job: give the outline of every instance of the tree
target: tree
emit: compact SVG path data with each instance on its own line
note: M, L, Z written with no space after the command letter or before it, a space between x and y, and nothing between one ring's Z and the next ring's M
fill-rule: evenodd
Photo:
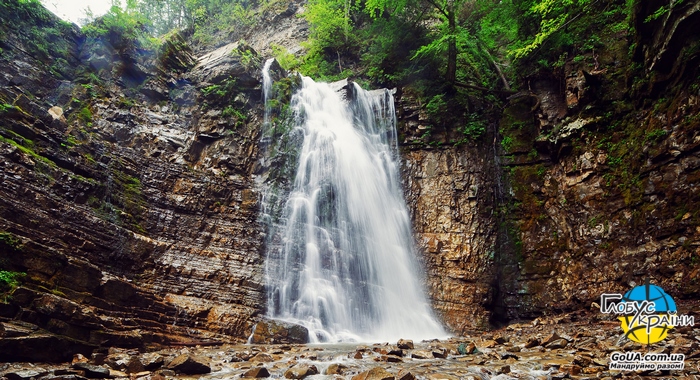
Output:
M431 8L446 26L439 29L444 30L443 36L422 50L417 54L424 54L427 52L436 52L446 45L447 55L447 67L445 75L445 80L450 84L454 84L456 80L457 62L457 23L455 9L465 0L425 0L425 4L418 0L417 2L408 4L407 0L369 0L365 6L365 10L373 17L379 17L386 13L397 12L408 7Z

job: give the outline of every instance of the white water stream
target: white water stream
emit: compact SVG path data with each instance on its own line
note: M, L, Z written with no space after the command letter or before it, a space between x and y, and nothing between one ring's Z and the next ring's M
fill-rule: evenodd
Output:
M295 128L302 130L303 136L295 178L281 215L278 233L282 243L268 247L266 266L269 316L304 325L309 329L311 342L366 341L395 341L400 338L422 339L443 337L447 335L433 314L422 288L422 277L413 240L409 216L399 181L397 156L394 101L391 93L386 90L367 92L352 82L352 99L345 101L338 88L303 77L301 88L292 96L291 104L295 117ZM268 92L271 84L266 82L263 87ZM269 82L270 75L264 72L263 78Z

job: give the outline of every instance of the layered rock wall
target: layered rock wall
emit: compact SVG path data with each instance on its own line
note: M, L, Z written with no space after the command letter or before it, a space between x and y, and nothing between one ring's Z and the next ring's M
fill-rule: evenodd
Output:
M3 103L0 150L2 171L0 191L1 270L25 273L18 288L2 295L8 303L0 304L3 319L32 323L35 333L17 337L6 353L17 360L30 360L10 348L41 343L45 333L55 333L64 343L55 347L141 346L160 342L243 339L250 333L254 317L264 309L262 276L264 232L258 221L259 197L251 176L257 163L260 119L260 59L245 45L231 44L196 60L181 37L174 35L157 50L115 47L98 38L88 38L46 14L36 27L67 29L56 37L64 49L53 53L58 66L34 52L36 41L21 34L28 28L12 28L5 22L0 82L0 96ZM60 353L42 360L65 360Z

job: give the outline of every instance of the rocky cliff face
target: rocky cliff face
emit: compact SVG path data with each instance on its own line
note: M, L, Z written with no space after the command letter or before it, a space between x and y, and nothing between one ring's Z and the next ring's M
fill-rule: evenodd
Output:
M495 144L490 134L478 144L451 147L446 136L436 145L403 145L405 191L413 214L416 239L424 252L428 289L438 313L455 333L486 326L487 322L527 319L578 309L588 309L605 292L624 292L648 279L667 290L676 300L697 299L700 269L698 167L700 77L696 69L698 34L691 26L700 13L695 5L682 6L660 20L645 22L649 15L664 4L638 4L634 13L636 33L629 42L620 33L602 36L604 49L567 61L562 68L540 69L525 77L520 87L527 89L509 98L495 128L500 133ZM398 108L405 142L416 141L430 123L422 118L419 111L407 97Z
M426 270L426 289L437 313L448 327L455 332L488 328L491 316L490 306L493 298L492 288L494 277L494 255L496 248L496 224L494 188L495 184L494 150L488 144L478 146L474 144L442 147L404 144L402 148L404 189L413 221L415 236ZM415 100L409 94L398 99L397 110L401 137L407 142L410 136L420 135L427 122Z
M512 197L507 206L506 225L515 239L511 251L501 251L501 303L510 306L506 313L509 318L531 318L541 314L588 307L605 292L623 292L647 280L662 287L677 299L697 298L700 268L698 171L700 134L697 53L690 53L700 37L691 25L700 14L696 5L675 9L662 20L637 23L636 48L640 53L630 55L628 42L615 35L604 36L605 49L578 62L569 62L559 71L539 73L529 78L531 92L510 102L500 122L504 171L511 184ZM634 18L645 20L656 5L637 5Z
M90 348L107 345L136 346L152 343L242 338L251 332L252 318L264 309L262 279L263 230L258 221L258 195L251 179L257 161L260 119L260 58L246 45L230 44L195 60L182 38L174 34L156 51L116 45L104 39L89 38L42 12L41 21L31 20L15 29L3 21L0 93L3 105L0 144L2 171L0 191L1 270L27 273L0 308L4 320L23 321L44 330L9 338L16 341L3 345L3 357L20 360L32 357L31 341L41 345L46 332L57 333L62 344L41 360L59 360L71 355L63 346ZM54 52L54 63L36 52L38 42L22 34L36 27L47 29L66 29L53 37L62 50Z

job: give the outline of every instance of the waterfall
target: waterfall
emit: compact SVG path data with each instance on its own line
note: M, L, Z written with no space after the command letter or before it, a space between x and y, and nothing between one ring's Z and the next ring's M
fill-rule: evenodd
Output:
M263 91L264 109L264 113L263 126L266 130L269 126L270 109L268 105L268 101L271 95L272 91L272 80L269 71L271 66L274 61L274 58L269 58L265 63L262 71L263 81Z
M278 244L268 244L266 264L266 280L268 291L268 313L270 317L301 324L309 329L311 342L362 341L388 341L400 338L424 339L447 336L433 314L422 288L422 280L414 246L409 216L399 181L399 173L393 95L387 90L367 92L354 83L349 84L350 99L346 101L336 87L302 77L300 89L292 96L291 105L294 115L295 131L303 133L295 176L275 230L269 232L278 236Z

